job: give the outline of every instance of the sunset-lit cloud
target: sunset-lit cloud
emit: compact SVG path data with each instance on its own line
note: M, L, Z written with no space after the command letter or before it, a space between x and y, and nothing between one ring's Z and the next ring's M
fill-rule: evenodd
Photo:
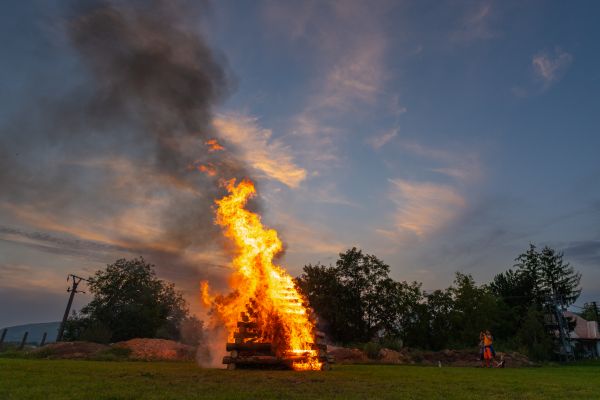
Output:
M292 188L297 188L306 177L306 170L298 166L294 161L294 157L289 146L280 140L273 138L271 130L260 127L256 118L239 115L229 114L221 115L215 119L214 124L224 138L235 145L240 149L243 158L248 164L268 178L276 180Z
M400 179L390 179L391 187L390 198L397 208L394 216L396 228L400 231L410 231L419 237L423 237L435 231L449 223L466 205L465 199L451 186L426 182L416 182Z

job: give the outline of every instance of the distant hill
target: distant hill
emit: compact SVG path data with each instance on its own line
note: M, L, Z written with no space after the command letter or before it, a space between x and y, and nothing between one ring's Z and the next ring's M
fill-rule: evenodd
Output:
M27 340L27 343L32 344L39 344L42 338L44 332L47 332L47 336L46 343L55 342L60 324L60 322L49 322L47 323L37 323L7 327L8 330L4 341L5 343L14 342L20 342L22 339L25 332L29 332ZM5 328L0 328L0 336L2 331Z

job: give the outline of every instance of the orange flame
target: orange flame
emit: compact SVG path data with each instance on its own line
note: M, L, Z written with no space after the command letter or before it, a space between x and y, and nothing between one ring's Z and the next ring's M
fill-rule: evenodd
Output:
M226 150L225 149L221 144L220 145L216 139L210 139L205 142L205 143L209 148L209 152Z
M204 165L204 164L199 165L197 168L200 172L206 173L208 175L212 177L216 176L217 172L217 170L214 165L209 163L209 164Z
M215 202L218 206L216 223L224 228L226 236L233 240L238 250L238 255L233 261L234 271L229 282L234 291L231 295L211 297L207 282L202 282L202 297L204 303L213 307L213 315L226 325L229 335L229 340L233 341L235 332L240 314L246 311L248 303L253 305L252 309L258 332L260 332L259 342L272 343L280 357L293 357L300 360L292 364L295 370L319 370L321 366L315 346L315 327L303 298L296 288L292 278L283 268L273 264L273 257L282 250L282 244L275 230L266 228L262 225L260 216L245 209L248 199L254 196L256 192L253 183L248 180L242 180L237 186L234 179L225 183L229 195Z

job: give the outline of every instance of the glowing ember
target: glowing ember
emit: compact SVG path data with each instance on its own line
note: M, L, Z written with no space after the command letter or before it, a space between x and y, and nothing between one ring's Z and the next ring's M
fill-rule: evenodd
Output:
M202 164L197 167L197 169L201 172L203 172L210 176L216 176L217 172L215 166L209 163L210 164L204 165Z
M229 341L233 341L240 314L246 313L248 304L252 304L253 321L259 334L254 343L272 343L278 357L298 359L292 365L295 370L319 370L322 366L315 345L315 326L300 294L294 284L292 277L283 269L272 262L274 256L282 250L282 244L275 230L266 228L261 224L260 216L244 208L249 198L255 195L255 189L252 181L244 180L237 185L233 179L226 184L229 195L216 202L218 206L216 222L224 228L226 236L233 240L238 250L238 255L233 261L234 271L229 282L234 291L231 295L211 297L207 282L202 283L202 295L204 303L213 307L213 316L225 324L229 334Z
M210 139L205 142L205 143L208 147L209 152L226 150L225 149L221 144L220 145L216 139Z

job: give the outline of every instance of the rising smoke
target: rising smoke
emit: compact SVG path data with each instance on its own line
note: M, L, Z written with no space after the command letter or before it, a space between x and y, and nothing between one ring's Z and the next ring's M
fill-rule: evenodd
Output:
M67 53L77 67L77 75L68 69L58 78L65 87L42 99L38 96L17 113L0 130L0 212L28 217L29 226L39 230L72 234L88 221L91 226L104 226L112 242L161 266L160 273L167 278L185 280L186 276L207 278L220 272L203 271L203 267L187 258L192 248L196 251L212 246L221 239L220 229L214 225L213 201L222 195L220 180L250 176L249 172L233 147L225 143L226 151L209 151L206 142L212 138L221 141L212 124L213 110L233 91L234 81L223 56L215 52L203 38L201 24L208 10L206 2L164 1L102 1L72 6L64 23L65 43L71 53ZM136 222L138 218L151 219L154 230L142 229ZM198 165L210 164L215 172L209 175L198 171ZM64 226L78 226L72 232Z

